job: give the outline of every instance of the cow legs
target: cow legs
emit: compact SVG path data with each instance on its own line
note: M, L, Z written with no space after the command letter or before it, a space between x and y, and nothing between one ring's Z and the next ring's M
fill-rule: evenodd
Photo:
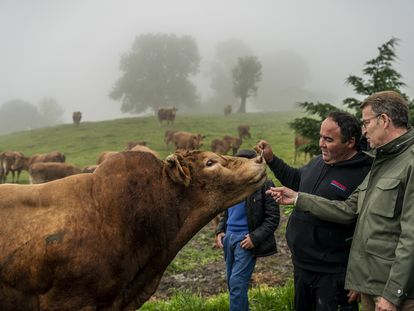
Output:
M16 181L14 182L19 183L19 179L20 177L21 171L16 171Z
M3 179L3 183L6 183L7 176L9 172L10 171L6 170L4 172Z

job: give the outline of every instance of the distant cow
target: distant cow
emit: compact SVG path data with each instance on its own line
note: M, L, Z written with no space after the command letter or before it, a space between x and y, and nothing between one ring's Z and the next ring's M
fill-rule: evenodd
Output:
M226 105L224 108L224 113L225 117L229 116L232 112L232 106L230 105Z
M227 142L221 139L213 139L211 143L211 151L224 155L227 154L231 147L230 146Z
M166 130L164 136L164 141L167 147L167 149L169 148L169 144L172 143L173 143L173 137L174 133L178 132L175 130Z
M147 144L147 142L145 141L131 141L126 144L125 150L130 150L134 147L138 145L146 146Z
M225 141L232 150L232 153L234 156L242 144L242 139L241 139L237 137L227 136L227 135L223 137L223 141Z
M0 165L1 169L0 170L1 171L0 178L0 183L5 183L9 172L11 172L12 176L12 183L16 182L17 183L19 182L19 178L22 170L24 168L18 167L14 165L16 161L20 158L24 157L24 156L21 152L15 151L5 151L0 153Z
M85 166L81 169L81 173L92 173L97 169L98 165L87 165L89 166Z
M176 116L176 112L178 109L174 107L170 108L159 108L158 111L158 116L160 124L162 124L162 121L166 120L167 122L167 124L173 124Z
M97 160L96 164L99 165L106 160L115 155L119 153L120 152L114 151L105 151L101 152Z
M97 165L101 165L102 163L110 158L111 158L119 153L120 152L114 151L103 151L105 152L101 152L99 156L97 161ZM158 158L160 158L159 154L155 151L146 146L140 145L136 145L130 150L128 151L143 152L147 152L152 154Z
M137 310L155 292L166 268L188 241L217 215L227 208L243 200L262 186L266 179L266 164L261 157L250 159L221 156L211 152L194 151L174 153L163 161L146 152L121 152L101 164L93 174L79 174L39 185L0 185L0 217L1 221L0 238L0 311L18 310L33 311L48 310Z
M250 139L251 137L250 130L250 126L248 125L239 125L237 129L238 131L239 138L242 139L246 138Z
M299 134L295 134L294 143L294 158L293 163L296 164L297 158L299 154L299 153L303 151L303 146L304 146L311 143L311 140L302 136ZM304 150L304 156L306 162L308 154L306 151L305 152Z
M49 153L39 154L35 154L29 157L21 156L22 157L17 157L16 160L12 166L13 169L18 170L18 169L23 170L29 171L30 166L35 163L40 162L62 162L62 163L66 161L65 155L58 151L53 151Z
M36 184L43 183L63 178L69 176L81 173L81 169L78 168L73 165L67 163L55 162L38 162L31 165L29 169L29 176L31 184Z
M79 111L75 111L74 113L73 111L72 120L73 118L73 123L78 126L80 123L82 116L81 112Z
M202 140L205 136L200 135L202 134L196 134L189 132L182 131L178 131L173 134L173 141L175 145L176 149L194 150L199 149L202 144Z
M147 152L152 154L158 158L160 158L159 154L157 152L146 146L141 145L137 145L130 150L130 151L139 152Z

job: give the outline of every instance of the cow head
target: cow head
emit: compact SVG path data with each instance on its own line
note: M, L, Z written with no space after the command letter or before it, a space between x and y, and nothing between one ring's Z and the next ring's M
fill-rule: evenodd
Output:
M261 156L251 159L219 155L208 151L184 151L180 150L175 153L167 157L165 161L165 170L170 178L175 182L183 185L188 188L190 192L194 193L199 197L199 201L203 201L206 206L219 206L221 210L237 203L244 199L253 192L261 187L266 178L266 165Z
M199 149L203 144L203 140L206 136L199 134L197 134L193 136L193 143L194 149Z

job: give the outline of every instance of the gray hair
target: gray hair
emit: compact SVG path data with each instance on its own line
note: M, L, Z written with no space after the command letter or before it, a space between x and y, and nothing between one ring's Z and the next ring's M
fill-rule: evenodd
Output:
M395 127L400 128L407 128L409 119L409 107L407 101L398 93L394 91L384 91L380 92L374 93L365 99L362 103L360 107L362 110L366 107L370 106L375 114L380 114L384 113L391 119Z

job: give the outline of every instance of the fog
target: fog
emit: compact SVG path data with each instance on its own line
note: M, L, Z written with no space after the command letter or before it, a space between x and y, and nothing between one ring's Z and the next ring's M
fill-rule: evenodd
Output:
M395 67L403 76L402 80L408 85L404 90L409 97L414 97L414 1L410 0L301 0L208 0L69 0L0 0L0 104L13 99L21 99L35 105L44 97L53 97L65 109L64 122L71 122L72 111L81 110L85 121L104 120L132 116L120 113L120 103L111 99L107 96L122 73L118 69L121 55L129 51L135 38L142 34L153 33L170 33L193 36L196 40L202 59L199 76L195 78L202 101L206 101L211 94L208 77L205 73L214 57L216 45L226 40L237 39L246 44L259 59L277 63L277 58L284 57L288 66L280 70L279 77L273 80L277 90L280 83L285 83L282 92L288 92L290 86L299 82L304 94L309 94L310 100L339 104L345 97L356 96L351 86L344 85L345 78L351 74L363 77L362 70L365 62L378 55L377 47L394 37L401 39L396 50L399 59ZM275 98L275 109L291 108L296 99L290 96L281 103ZM264 74L262 84L270 76ZM256 110L254 106L250 106L250 111Z

